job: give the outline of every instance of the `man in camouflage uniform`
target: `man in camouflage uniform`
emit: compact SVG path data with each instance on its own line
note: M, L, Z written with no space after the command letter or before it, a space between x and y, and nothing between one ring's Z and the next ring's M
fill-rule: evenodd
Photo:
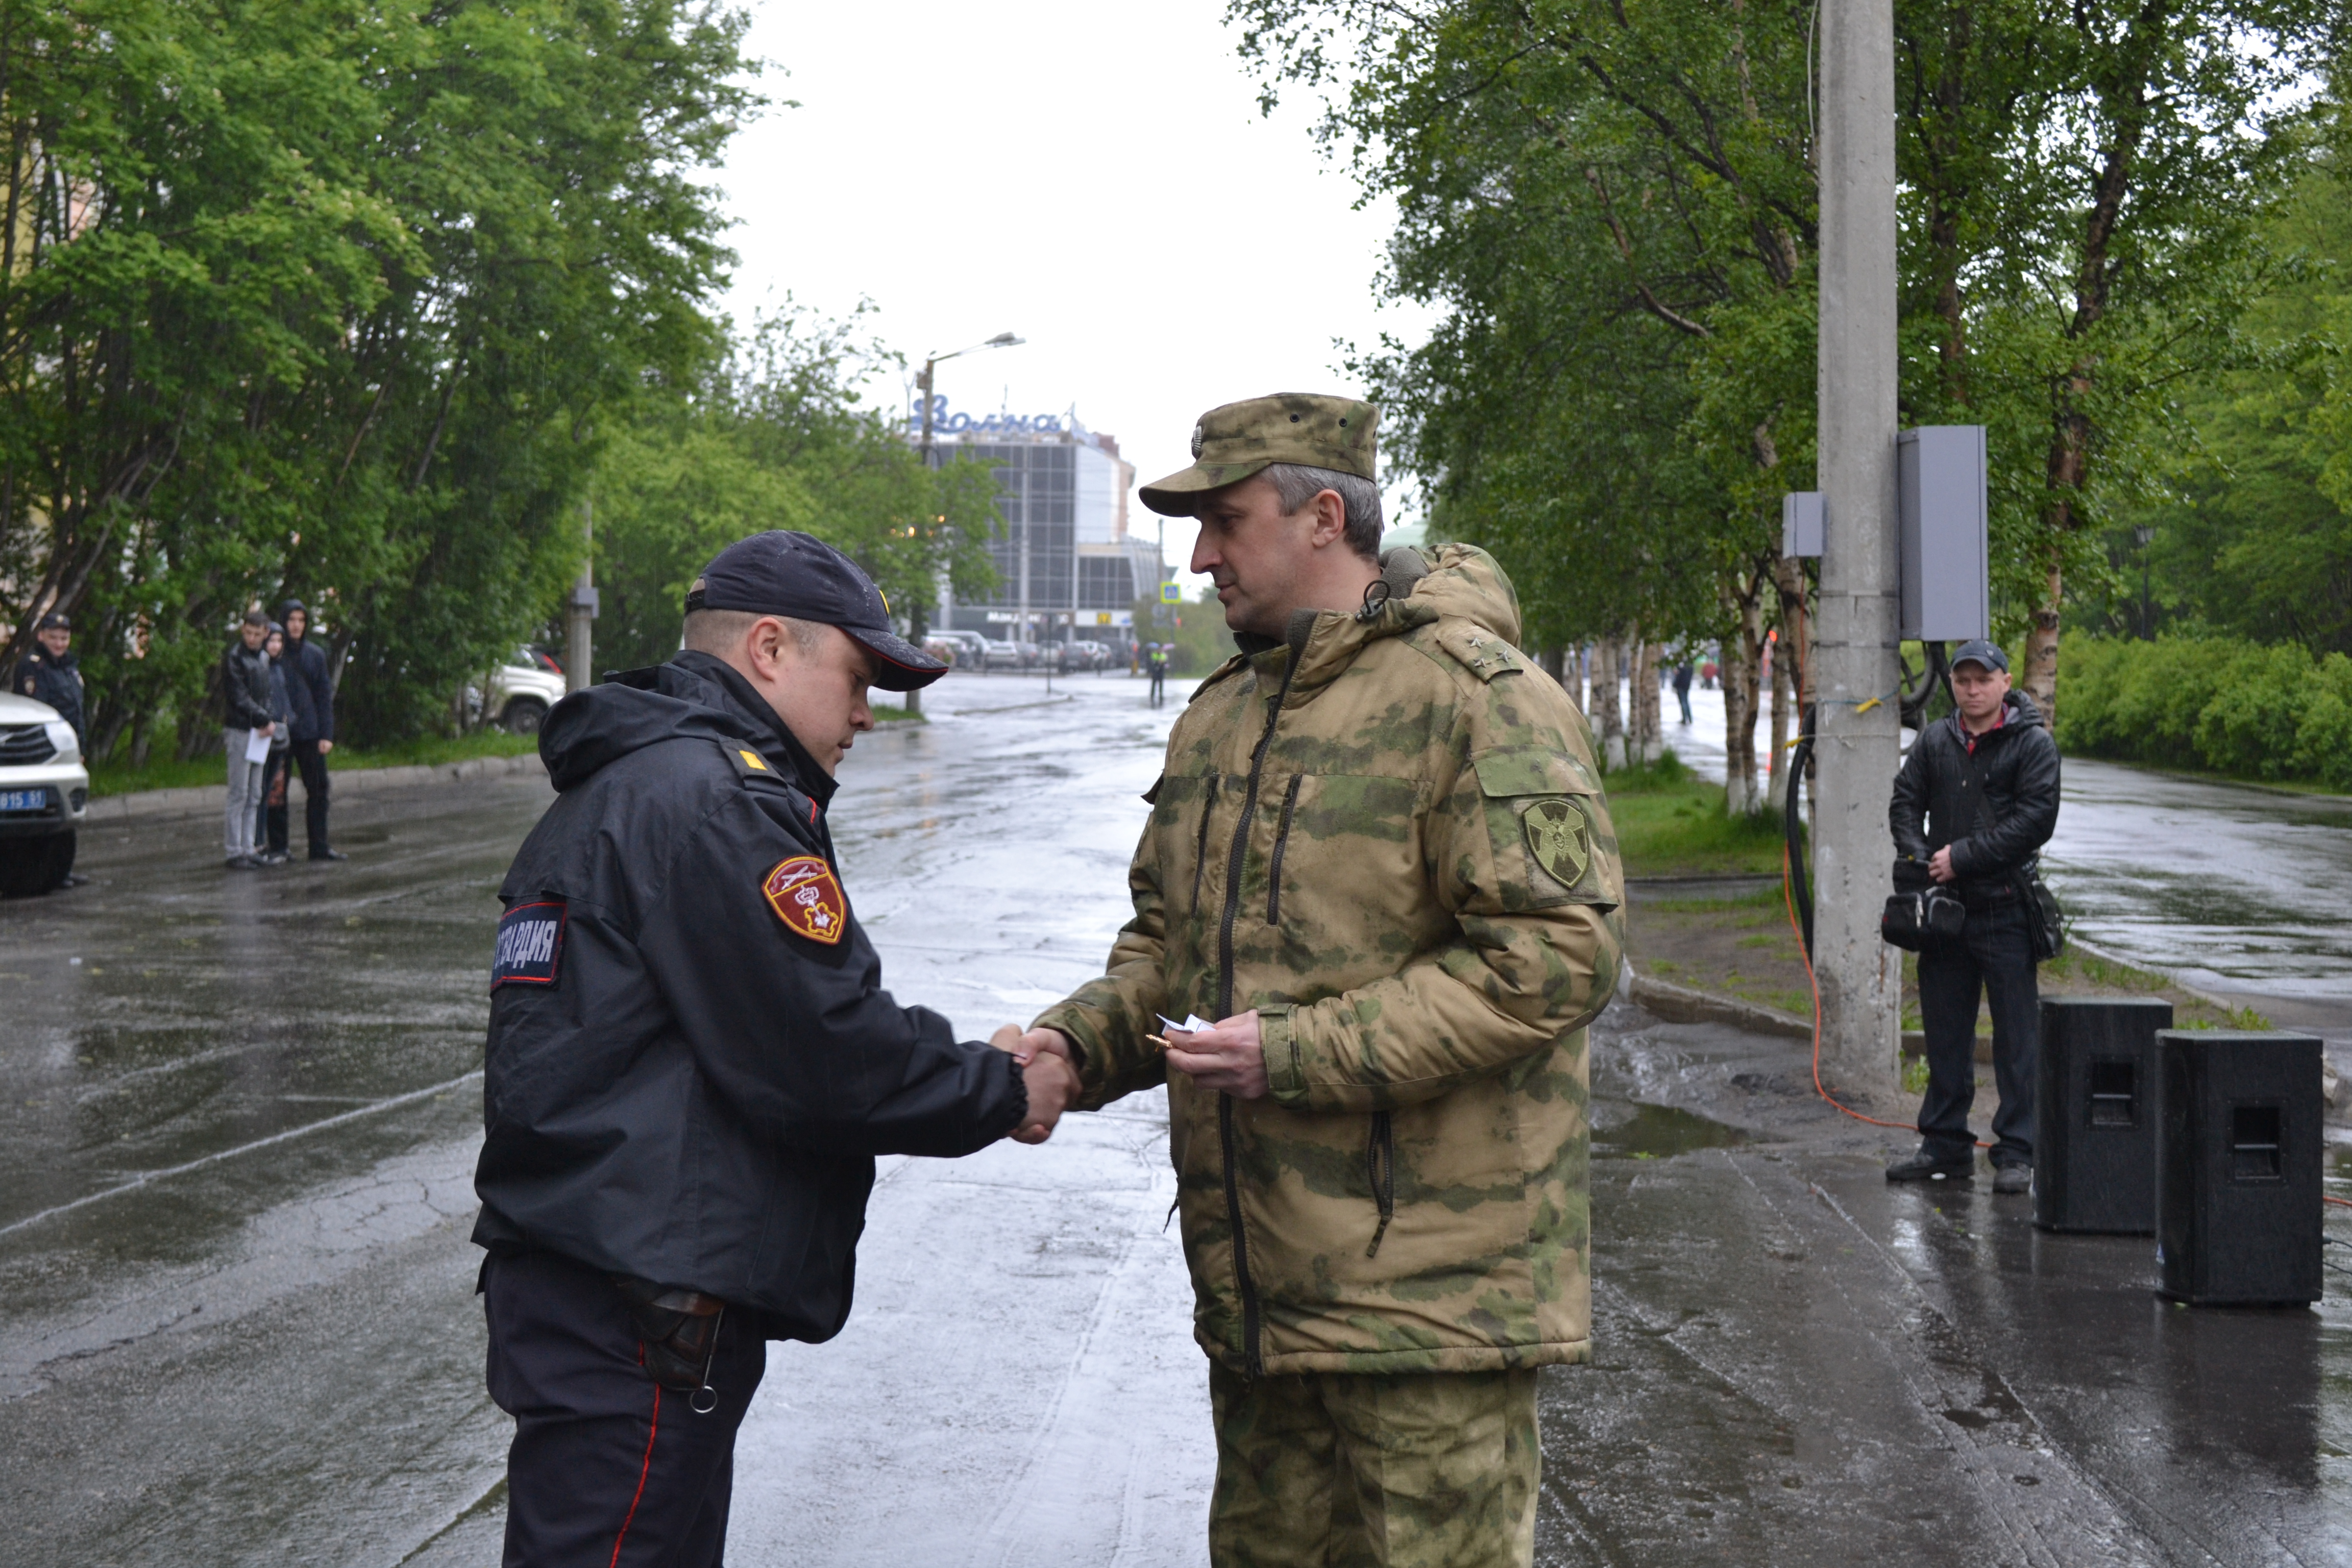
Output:
M1586 1025L1612 994L1622 946L1622 878L1586 724L1567 694L1513 647L1520 627L1512 586L1488 554L1461 544L1380 556L1373 406L1336 397L1280 395L1213 409L1195 427L1194 466L1140 491L1152 510L1202 521L1192 569L1213 576L1243 652L1204 680L1174 729L1130 877L1134 910L1101 978L1042 1015L1027 1041L1069 1052L1093 1106L1165 1082L1198 1341L1209 1355L1220 1458L1209 1528L1218 1568L1299 1564L1481 1565L1529 1563L1540 1461L1535 1415L1536 1368L1589 1356ZM1218 1023L1161 1051L1146 1037L1196 1012Z

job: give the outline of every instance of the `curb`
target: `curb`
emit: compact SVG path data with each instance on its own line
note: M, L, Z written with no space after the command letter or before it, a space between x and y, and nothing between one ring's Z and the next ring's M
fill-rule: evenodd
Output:
M1726 1024L1756 1033L1810 1040L1813 1031L1812 1021L1764 1005L1670 983L1632 971L1628 991L1633 1001L1668 1022L1687 1023L1707 1022Z
M529 775L545 775L545 764L537 752L509 757L478 758L452 763L330 771L330 796L366 795L383 790L441 783ZM142 818L223 811L226 804L226 782L220 784L162 789L99 797L89 802L80 826Z

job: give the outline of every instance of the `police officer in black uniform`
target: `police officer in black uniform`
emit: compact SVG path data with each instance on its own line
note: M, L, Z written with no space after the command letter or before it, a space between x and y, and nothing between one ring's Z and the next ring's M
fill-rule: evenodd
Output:
M19 693L51 706L72 729L86 752L83 681L74 655L69 651L71 629L67 615L53 612L44 616L37 624L35 646L26 650L19 662L15 683Z
M866 689L916 689L948 668L894 635L881 595L849 559L806 534L775 531L741 541L715 557L688 595L685 650L666 665L620 674L555 706L540 740L559 797L527 839L501 889L486 1076L487 1137L477 1176L491 1395L518 1423L509 1458L507 1565L717 1564L723 1554L735 1432L763 1372L767 1339L829 1340L849 1313L855 1251L878 1152L961 1156L1006 1135L1041 1142L1077 1089L1064 1060L1034 1058L956 1038L945 1018L894 1002L839 881L826 821L836 763L871 721Z

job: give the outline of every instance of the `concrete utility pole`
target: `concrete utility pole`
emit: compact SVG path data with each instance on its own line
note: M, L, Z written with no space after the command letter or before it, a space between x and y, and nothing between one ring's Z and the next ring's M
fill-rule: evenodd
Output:
M568 692L580 692L593 684L592 636L593 621L599 610L599 596L593 581L593 499L583 500L583 558L580 574L568 599L565 662L566 685Z
M1892 0L1823 0L1821 8L1819 348L1819 480L1825 511L1815 658L1817 788L1812 855L1816 893L1815 966L1822 1008L1821 1067L1826 1082L1891 1102L1896 1088L1901 954L1882 942L1878 929L1893 858L1887 798L1898 757L1896 223Z

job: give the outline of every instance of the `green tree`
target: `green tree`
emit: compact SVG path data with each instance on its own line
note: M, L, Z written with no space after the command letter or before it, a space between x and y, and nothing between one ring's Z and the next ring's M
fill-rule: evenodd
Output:
M1231 0L1228 12L1272 96L1296 83L1336 91L1322 134L1401 214L1386 286L1447 312L1427 346L1366 362L1397 415L1395 452L1429 484L1443 527L1490 542L1530 584L1539 636L1587 635L1626 622L1725 635L1752 622L1770 578L1778 494L1812 486L1814 209L1810 3L1698 0ZM2028 683L2053 704L2058 626L2070 573L2104 575L2096 531L2116 500L2137 495L2169 437L2170 389L2236 352L2230 323L2261 274L2260 215L2291 177L2292 90L2335 14L2263 3L2051 5L2044 0L1902 0L1896 6L1904 421L1985 423L1994 458L1995 596L2008 631L2026 633Z
M203 744L205 681L228 627L247 605L294 589L320 608L353 734L364 741L448 720L464 682L543 616L578 556L575 503L610 419L649 378L683 376L715 350L715 331L699 309L728 261L711 193L697 180L748 108L740 14L656 0L0 0L0 119L10 151L0 236L0 605L19 644L34 617L55 606L79 613L100 754L129 724L142 751L151 724L178 721L184 752Z

